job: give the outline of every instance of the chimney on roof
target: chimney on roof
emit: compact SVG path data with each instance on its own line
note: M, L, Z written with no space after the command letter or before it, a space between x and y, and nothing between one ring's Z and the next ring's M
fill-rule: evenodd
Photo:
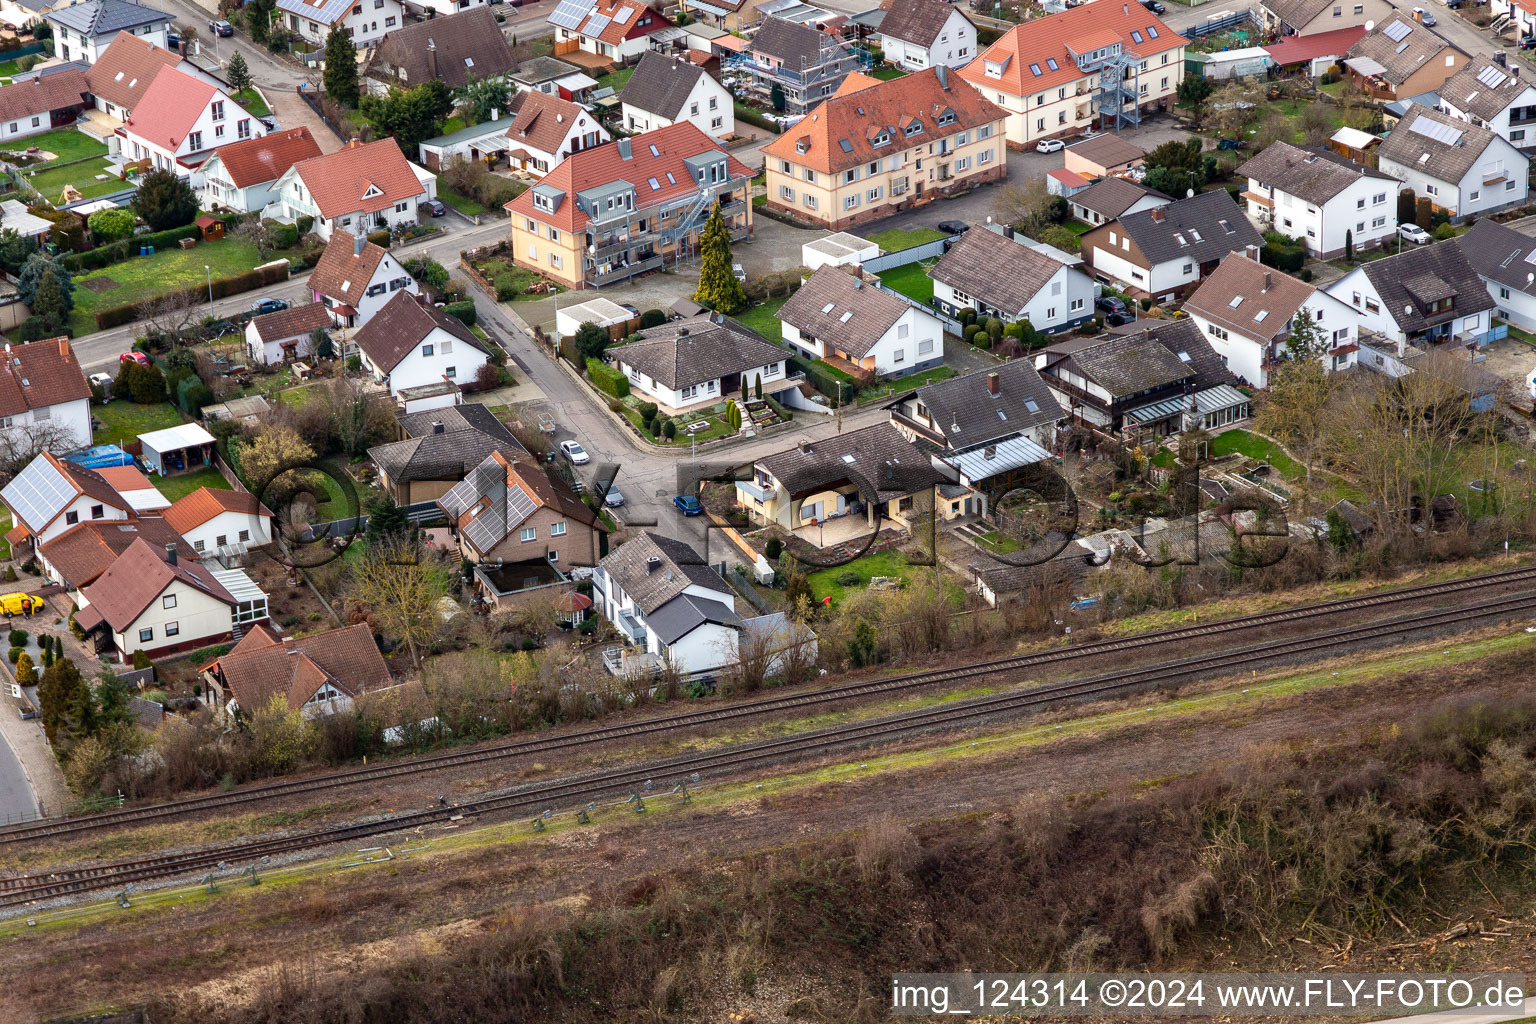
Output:
M937 78L941 88L947 91L949 90L948 77L948 67L941 64L936 67Z
M1505 51L1501 50L1495 50L1492 55L1493 64L1502 67L1507 67L1507 56Z
M490 111L490 119L492 122L499 120L500 112L498 107L493 106Z
M681 338L689 336L689 327L679 327L676 333L676 337Z
M293 655L298 655L293 636L282 637L282 644L288 654Z
M988 373L987 384L989 394L995 397L1000 394L1000 376L996 371Z
M1264 273L1264 284L1262 290L1263 293L1267 293L1272 287L1272 276L1270 272L1266 270Z
M1251 244L1247 244L1244 249L1244 254L1249 260L1258 261L1259 257L1259 247Z
M1163 207L1154 207L1151 211L1152 218L1154 222L1162 222L1165 218L1165 211Z
M434 40L429 39L427 49L427 59L430 79L437 80L439 76L437 54Z
M650 555L647 561L647 573L650 574L655 572L660 568L661 560L657 555Z
M363 146L364 144L360 138L354 138L348 141L347 148L357 148Z
M798 451L802 454L810 454L812 451L812 446L809 440L802 439L798 442L797 447Z
M365 245L367 244L365 235L359 233L354 236L354 257L362 257Z
M434 434L440 434L444 433L444 424L440 421L434 420L431 425L433 435Z
M1002 233L1004 238L1013 239L1015 236L1015 231L1011 224L1005 224L1002 228Z
M60 357L67 358L69 351L68 341L66 337L60 337L58 340Z
M164 546L166 563L174 567L178 564L178 552L176 543L166 543Z

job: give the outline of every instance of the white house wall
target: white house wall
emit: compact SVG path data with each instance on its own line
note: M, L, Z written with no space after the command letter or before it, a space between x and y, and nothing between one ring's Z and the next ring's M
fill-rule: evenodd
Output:
M271 542L271 519L256 514L233 511L224 511L207 522L182 534L183 538L200 553L214 554L221 547L234 544L244 544L249 547L261 546ZM242 530L248 534L247 538L241 539ZM221 536L225 538L224 545L218 542Z
M172 581L161 595L157 596L127 630L115 636L119 650L125 657L140 649L152 655L157 648L178 646L196 640L219 637L231 632L233 615L231 606L178 579ZM167 609L163 606L166 595L175 595L176 607ZM140 640L140 630L152 630L150 641ZM178 631L168 637L165 631L173 625Z
M374 365L365 352L361 357L379 381L387 374L391 394L397 394L402 390L440 382L445 377L459 384L473 382L479 369L489 359L485 353L464 341L454 337L441 328L434 327L428 335L416 344L396 366L387 370ZM424 355L424 347L431 345L432 355Z
M1528 159L1504 139L1495 137L1459 183L1443 182L1420 171L1416 167L1397 163L1385 158L1380 161L1380 170L1402 181L1418 195L1428 197L1437 206L1449 211L1457 219L1524 203L1528 193ZM1498 170L1506 176L1506 180L1490 186L1483 185L1485 177Z
M1536 330L1536 296L1502 285L1487 278L1482 278L1490 294L1497 305L1494 315L1528 331Z
M686 120L716 140L735 135L734 110L731 94L709 74L702 74L682 106L677 119L669 119L629 103L622 103L622 121L630 131L642 133L668 126Z
M349 35L356 48L374 47L384 34L402 25L403 8L399 0L362 0L354 8L361 7L361 13L348 13L340 22L343 32ZM301 14L281 9L274 12L274 17L283 27L323 49L331 26L313 20Z
M61 436L59 441L49 446L49 450L58 454L89 446L92 440L91 420L89 400L85 398L32 410L10 417L0 418L0 432L24 442L24 435L29 434L33 427L42 424L50 428L63 428L67 436Z
M131 128L125 127L125 149L135 160L150 157L158 168L180 171L177 160L216 149L220 146L250 138L259 138L268 133L265 125L221 91L215 94L199 115L196 122L182 139L175 151L134 134ZM214 108L222 103L223 117L215 119ZM199 145L192 145L194 134ZM200 175L195 185L203 184Z
M889 62L914 71L940 65L958 69L973 60L978 52L975 26L957 11L952 11L936 39L928 46L883 36L881 42L883 52Z

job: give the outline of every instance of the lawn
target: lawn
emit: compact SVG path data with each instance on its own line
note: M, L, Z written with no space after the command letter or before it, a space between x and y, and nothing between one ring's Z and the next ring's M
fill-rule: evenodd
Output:
M942 365L881 383L860 392L855 400L861 405L888 397L899 392L904 392L918 388L938 380L943 380L954 376L958 373L954 368Z
M1081 237L1089 231L1095 226L1080 220L1073 219L1066 222L1064 226L1076 236Z
M1288 456L1273 442L1244 430L1236 429L1218 435L1211 443L1211 453L1213 457L1237 453L1269 463L1287 480L1300 479L1305 473L1304 467Z
M46 164L38 173L27 178L31 185L48 200L56 202L67 185L73 185L86 199L120 191L127 186L114 175L110 174L108 162L103 156L71 164ZM106 173L110 176L105 180L96 180L96 175Z
M892 65L886 65L875 71L870 76L881 81L888 81L905 76L907 72L900 68Z
M61 129L27 137L10 139L0 143L0 150L11 151L23 151L34 146L44 151L53 153L60 162L103 156L107 153L107 147L92 137L73 129Z
M913 571L904 554L897 550L864 556L845 564L811 573L807 579L817 603L830 596L835 604L839 603L851 592L863 591L873 576L896 576L908 583L913 577ZM849 572L858 573L859 582L846 586L837 582L839 576Z
M11 555L10 543L4 537L4 533L9 531L13 524L10 511L0 504L0 559L9 559Z
M0 78L9 79L19 73L19 59L14 59L0 63Z
M218 470L210 466L193 472L167 477L160 477L155 484L156 488L168 499L175 501L203 487L213 490L225 490L232 489L229 483Z
M481 215L488 212L486 207L472 199L463 196L439 184L437 193L437 197L445 203L467 216Z
M950 237L947 232L926 228L908 229L892 228L884 231L863 235L868 240L874 242L884 251L891 252L897 251L925 243Z
M191 249L164 249L151 256L137 257L76 277L74 294L75 306L71 316L71 326L77 338L97 331L95 314L98 310L124 304L141 302L175 290L205 284L208 274L204 266L210 266L214 279L251 270L263 261L255 246L235 239L226 239L216 242L199 244ZM103 291L94 290L89 284L94 281L113 282Z
M1022 545L1018 540L994 530L984 534L978 539L983 547L995 553L1002 554L1008 554L1018 551Z
M931 305L933 297L933 282L927 273L927 268L920 262L895 267L878 274L884 285L912 298L926 306Z
M788 299L787 297L766 300L749 310L734 317L736 321L754 331L765 338L778 344L782 338L782 329L777 318L779 311Z
M271 110L253 86L233 95L232 99L249 113L257 117L267 117L271 115Z
M94 442L98 444L114 444L134 440L138 434L180 425L185 421L179 411L168 402L149 405L139 405L125 399L116 399L104 405L92 405L92 414L104 425L94 433Z
M600 77L597 81L599 88L610 87L617 93L622 91L625 85L636 68L632 66L619 69L607 75Z

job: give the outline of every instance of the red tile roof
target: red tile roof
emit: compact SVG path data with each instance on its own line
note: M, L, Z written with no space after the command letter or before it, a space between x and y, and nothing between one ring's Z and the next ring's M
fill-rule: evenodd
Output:
M290 708L300 708L326 682L350 697L394 682L366 624L359 624L300 637L279 639L265 626L252 630L230 651L204 668L216 671L239 706L251 711L266 705L275 694L284 695Z
M212 489L205 486L181 498L164 510L164 518L179 534L183 534L210 521L224 512L232 512L269 516L273 515L252 494L228 489Z
M0 416L16 416L26 411L91 398L90 386L67 337L18 345L6 344L3 368L0 372Z
M356 238L344 231L336 231L310 275L309 286L314 292L355 305L363 298L368 284L386 256L384 248L365 242L360 255L356 254Z
M888 81L874 81L862 87L846 88L819 105L797 124L761 149L765 154L831 174L862 165L892 153L899 153L920 141L931 142L1004 120L1008 113L952 73L932 68ZM905 133L915 124L921 125L921 133L910 140ZM949 123L941 125L938 119L949 112L955 116ZM887 141L875 145L882 135Z
M1367 31L1362 25L1303 36L1290 36L1264 48L1277 64L1287 65L1329 56L1338 56L1347 52Z
M124 131L144 141L174 152L182 145L202 114L221 93L212 85L172 67L165 67L160 70L124 125ZM227 100L226 118L232 124L238 112L245 113L235 102ZM213 138L205 138L202 142L211 143Z
M691 123L686 121L626 139L631 157L624 159L618 142L578 152L557 165L538 183L567 193L553 214L533 208L533 190L527 191L506 205L506 209L567 231L577 231L585 227L588 217L577 209L574 194L621 179L635 184L637 205L644 207L698 193L698 185L683 160L709 152L724 152L724 148ZM734 157L729 157L728 167L731 177L752 177L753 171ZM647 181L654 177L660 188L651 190ZM657 149L657 156L651 156L652 145Z
M180 558L197 561L200 557L163 519L150 517L142 519L85 522L77 525L40 547L39 553L57 569L68 587L77 588L87 586L103 574L132 543L141 538L157 550L163 551L166 543L177 543Z
M262 183L274 181L296 163L323 154L307 127L302 126L256 138L244 140L219 147L215 154L235 186L243 188Z
M120 493L126 491L154 489L152 482L134 466L118 466L95 469L97 473Z
M658 11L637 0L597 0L579 31L582 36L597 39L605 43L616 45L626 39L648 35L674 23ZM605 23L598 23L598 17L607 18ZM599 25L601 30L594 32L593 28ZM651 21L642 24L648 16Z
M525 90L517 93L512 99L508 112L514 118L504 135L514 143L525 145L544 153L558 156L558 148L570 132L577 119L586 112L583 107L554 95L531 90Z
M415 201L425 190L393 137L386 137L370 143L353 142L339 151L301 161L293 166L323 216L328 219L358 212L369 213L392 208L399 201Z
M84 94L90 90L84 70L69 68L50 74L45 74L0 88L0 120L12 120L43 114L71 106L84 106Z
M182 61L179 54L153 45L145 39L126 31L118 34L85 73L91 92L96 96L116 106L132 110L163 68L177 66Z
M1123 51L1143 58L1185 45L1188 40L1134 0L1118 3L1113 0L1098 0L1016 26L958 72L959 76L979 87L1017 96L1027 96L1085 78L1098 76L1098 70L1086 73L1079 69L1067 46L1090 50L1115 41L1121 42ZM989 66L1000 70L996 76L988 74ZM1058 67L1052 71L1047 60L1054 60ZM1142 41L1138 43L1130 33L1137 32ZM1039 67L1038 76L1030 67Z
M164 549L157 549L141 538L135 540L99 578L80 592L115 633L127 629L172 582L177 580L194 587L214 598L232 606L236 604L234 597L200 564L179 559L174 567L166 561Z

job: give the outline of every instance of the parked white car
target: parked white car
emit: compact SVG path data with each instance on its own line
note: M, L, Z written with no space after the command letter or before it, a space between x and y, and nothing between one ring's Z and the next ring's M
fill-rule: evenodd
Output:
M1060 139L1045 139L1036 144L1036 152L1047 154L1063 150L1066 144Z
M1432 240L1432 236L1422 228L1415 224L1400 224L1398 231L1399 235L1404 241L1417 245L1429 244Z

